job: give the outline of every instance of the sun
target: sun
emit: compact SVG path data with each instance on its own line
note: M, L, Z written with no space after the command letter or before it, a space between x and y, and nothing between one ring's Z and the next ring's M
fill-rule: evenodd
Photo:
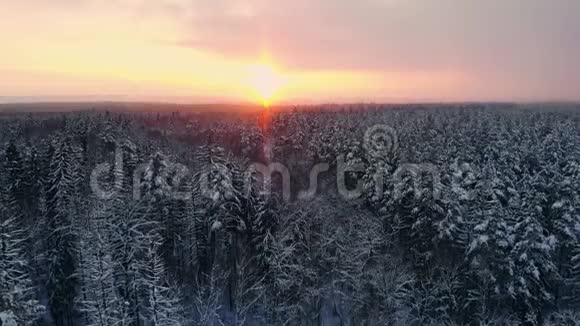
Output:
M284 79L281 74L272 64L266 63L259 63L251 66L249 70L250 87L254 93L255 98L265 107L268 108L274 99L278 94L284 83Z

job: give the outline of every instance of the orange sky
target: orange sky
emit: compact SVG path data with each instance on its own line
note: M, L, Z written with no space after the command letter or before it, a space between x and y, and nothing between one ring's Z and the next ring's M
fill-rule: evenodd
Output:
M308 102L514 100L580 100L580 0L494 0L483 2L455 0L428 1L412 0L299 0L284 2L261 0L52 0L0 0L0 100L20 99L83 98L209 102L222 101L281 102L302 101Z

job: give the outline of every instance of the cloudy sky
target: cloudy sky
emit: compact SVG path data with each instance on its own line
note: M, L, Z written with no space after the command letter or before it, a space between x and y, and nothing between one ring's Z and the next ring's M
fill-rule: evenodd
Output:
M206 102L219 101L258 101L266 95L276 102L517 100L521 101L580 100L580 0L300 0L284 1L260 0L0 0L0 98L83 99L173 100Z

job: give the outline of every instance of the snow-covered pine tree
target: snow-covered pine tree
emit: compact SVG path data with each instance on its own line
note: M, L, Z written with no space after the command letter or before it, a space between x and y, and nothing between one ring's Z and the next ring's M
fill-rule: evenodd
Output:
M17 217L17 223L19 223L21 227L27 227L26 223L30 221L23 221L28 209L27 205L28 199L32 194L27 192L25 181L24 179L26 175L24 167L22 156L19 150L14 142L10 142L5 152L3 163L2 161L3 173L2 180L5 186L0 193L0 199L11 206L10 208Z
M12 214L12 209L7 209L2 201L0 201L0 324L6 325L10 325L11 321L15 325L33 325L40 317L44 310L44 306L40 305L36 299L36 294L27 270L28 264L25 254L25 234L22 230L18 228L18 222Z
M381 137L377 137L371 134L371 139L363 139L367 143L362 144L365 150L362 156L365 167L365 171L363 177L363 187L366 201L376 210L384 215L384 206L389 199L385 194L385 187L389 187L394 173L400 166L400 152L398 145L397 135L383 135L387 131L383 131ZM375 125L376 122L370 122Z
M193 325L198 326L202 326L227 325L223 322L223 318L220 314L223 309L222 301L223 303L224 284L227 277L226 273L221 268L214 266L209 275L206 275L203 285L198 279L194 294L194 321Z
M129 139L126 139L118 145L122 151L123 155L123 167L122 171L119 171L119 176L122 176L124 182L123 189L128 190L140 185L133 185L134 179L134 174L138 164L139 164L139 151L135 143Z
M172 273L180 278L184 276L186 259L184 255L184 241L187 225L186 220L192 212L192 202L190 198L192 188L187 169L181 165L170 162L167 156L162 153L158 152L151 156L141 182L142 193L144 201L150 206L150 217L152 221L158 222L161 227L160 232L162 243L158 249L167 269Z
M555 311L552 313L545 319L544 324L546 326L580 326L580 314L577 310L569 309L571 310Z
M580 240L580 230L575 230L580 223L580 191L575 187L580 181L580 167L573 161L543 168L533 183L534 194L533 201L539 211L538 219L544 229L549 235L553 235L557 241L554 248L553 259L558 272L558 278L554 288L555 304L559 306L574 300L574 296L571 292L572 272L570 261L574 254L573 252Z
M444 169L443 182L447 190L444 194L447 207L446 217L437 224L439 245L450 249L454 249L453 255L455 260L463 260L463 253L467 247L469 242L468 228L474 222L470 210L476 205L477 193L476 187L479 176L477 171L474 170L470 164L466 163L460 164L457 160Z
M320 267L322 263L319 259L322 238L321 234L324 219L317 206L319 202L310 202L308 206L297 209L281 216L280 223L280 230L273 243L273 254L270 266L272 275L269 280L273 282L266 294L268 308L271 309L268 324L282 324L286 322L291 325L306 324L319 320L323 302L323 295L320 291L323 279Z
M544 316L543 315L545 306L553 300L552 292L550 287L556 275L557 271L552 260L552 256L557 240L553 235L547 235L539 221L541 210L534 203L533 198L534 194L532 186L533 180L529 180L524 185L519 205L514 206L516 221L514 228L514 244L510 254L511 260L514 264L513 269L510 274L511 278L508 287L509 294L515 299L515 310L524 325L542 325Z
M222 148L213 145L211 146L201 146L195 154L196 172L193 177L193 197L195 225L196 255L198 270L198 279L202 280L212 272L215 257L226 257L221 254L224 250L224 232L225 216L224 203L233 200L238 197L233 182L231 165L228 157Z
M445 203L436 195L441 192L441 185L419 169L413 168L408 171L402 171L399 181L395 186L396 190L392 199L394 219L403 248L409 252L419 275L426 275L433 262L438 223L444 219L446 215Z
M114 150L117 138L117 129L113 120L112 115L107 111L102 118L100 127L98 131L98 135L97 136L101 142L102 150L106 152L110 152Z
M7 187L12 194L16 201L22 200L25 195L22 190L23 182L22 184L23 170L22 157L15 143L14 142L10 142L4 154L4 162L2 164L7 184Z
M225 206L227 212L226 229L231 233L237 233L243 243L239 243L247 252L257 270L264 272L267 264L263 256L267 254L269 243L277 225L277 219L272 206L275 201L275 196L268 195L261 192L263 188L263 184L255 171L251 171L244 163L237 162L232 165L234 193L236 197L235 199L227 202Z
M189 244L190 239L188 237L194 235L187 231L191 223L194 223L193 216L194 209L192 200L190 199L192 186L190 176L181 173L187 172L177 169L170 174L171 185L170 185L172 193L170 197L168 218L162 226L160 232L163 238L163 249L159 251L164 261L167 271L176 276L178 281L181 283L188 274L187 265L190 259Z
M485 320L489 315L499 313L495 311L490 311L492 307L496 307L500 304L508 302L509 295L507 285L513 265L510 258L509 254L513 245L513 223L508 210L503 207L497 194L498 190L489 184L484 182L478 192L478 197L474 206L470 208L469 213L473 222L470 226L469 234L470 238L466 253L466 259L470 267L471 285L468 289L469 293L466 304L470 307L475 307L474 320Z
M155 230L154 233L147 236L148 247L145 251L142 259L139 264L140 282L139 286L141 290L143 298L141 303L143 307L142 316L144 320L144 325L151 326L179 326L183 324L184 311L179 298L178 293L168 280L166 269L161 258L158 253L162 241Z
M359 235L365 243L360 248L358 244L352 246L353 253L361 256L354 256L351 263L356 269L347 272L352 275L343 275L340 282L349 282L348 278L353 276L352 301L352 306L342 307L346 311L350 310L352 324L385 325L394 325L405 320L408 312L405 307L411 302L412 290L415 283L415 276L409 264L396 255L381 253L379 248L384 240L379 238L368 238L367 234L363 233ZM357 233L364 232L362 228ZM363 256L366 260L359 260Z
M143 176L141 180L142 198L144 204L148 205L149 214L148 215L151 221L157 222L161 227L162 245L158 248L165 262L171 266L175 265L176 258L175 245L179 238L179 218L172 213L173 204L171 196L170 177L170 167L166 157L162 152L157 152L150 158Z
M148 201L155 203L161 203L169 197L169 176L168 163L165 155L161 152L157 152L151 156L141 181L142 196ZM151 216L155 219L160 217ZM159 207L163 205L155 205Z
M225 267L228 272L228 296L230 308L234 313L234 324L239 325L244 324L248 317L256 313L264 295L263 284L269 270L272 251L273 234L277 225L277 220L272 208L272 196L268 196L261 193L262 186L255 171L250 171L243 162L235 162L231 163L232 171L232 178L235 197L223 203L225 218L225 230L227 234L227 247L229 251L225 260Z
M69 137L58 137L51 145L49 152L50 157L49 172L45 186L46 198L46 208L44 226L46 234L44 247L48 280L47 281L47 290L49 294L49 305L52 316L57 326L72 326L74 321L74 305L77 289L77 258L78 240L73 227L73 219L77 216L75 212L75 202L78 198L78 190L79 175L78 164L79 158L77 148Z
M123 310L124 301L121 301L115 288L114 269L114 264L106 227L108 225L101 223L104 221L93 221L91 228L81 233L80 238L80 249L82 252L83 261L81 265L81 295L77 298L78 302L79 310L85 314L87 326L98 326L123 325L123 321L126 320L126 316L119 315L119 312Z
M148 247L147 234L154 228L156 223L149 221L147 216L148 206L141 201L131 201L122 195L113 201L107 220L108 228L111 232L110 245L114 269L115 290L122 304L118 314L122 324L128 326L139 326L143 312L142 295L140 291L140 286L142 279L140 272L140 263L143 258Z
M460 285L456 274L436 267L427 278L419 282L416 282L409 296L411 297L408 314L404 320L404 325L456 325L454 318L458 310L462 309L461 302L457 297L457 293L460 289Z
M573 250L573 255L570 262L571 267L569 284L571 285L570 291L572 292L571 299L571 303L578 303L580 296L580 245L577 245ZM575 231L580 232L580 229Z
M24 197L23 204L25 219L28 221L25 223L34 223L31 218L39 215L39 197L40 197L38 189L42 187L41 172L40 170L41 166L41 157L38 153L38 147L27 143L22 153L23 161L22 190Z
M141 321L139 311L141 299L139 290L140 280L138 265L143 256L146 244L144 235L154 224L146 221L147 208L134 201L129 201L131 194L129 185L123 175L127 172L119 166L115 165L113 172L115 182L113 186L115 191L114 197L104 202L97 202L92 209L90 218L80 234L80 250L83 260L80 265L81 292L78 299L78 304L87 320L87 324L98 326L113 325L123 326L138 325Z
M255 160L259 159L262 151L264 141L264 137L261 130L255 126L248 126L250 127L243 128L240 136L241 148L241 154L245 157L251 160Z

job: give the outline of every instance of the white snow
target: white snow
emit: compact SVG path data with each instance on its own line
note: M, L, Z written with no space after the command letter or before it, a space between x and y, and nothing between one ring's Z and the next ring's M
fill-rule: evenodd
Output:
M560 201L556 201L552 206L552 209L559 209L563 207L564 205L564 201L562 200L558 200Z
M488 242L489 238L487 235L480 235L479 238L479 242L482 244L486 244Z
M0 321L2 326L18 326L16 320L16 319L12 311L3 311L5 312L0 312Z
M212 231L218 230L222 228L222 224L221 222L216 220L216 221L213 222L212 227L211 226Z

